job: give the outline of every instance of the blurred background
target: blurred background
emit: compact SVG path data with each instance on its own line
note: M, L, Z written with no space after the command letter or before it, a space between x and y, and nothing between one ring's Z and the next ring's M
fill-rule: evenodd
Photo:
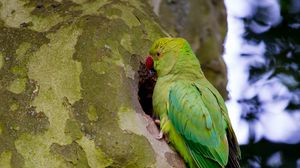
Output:
M300 168L300 73L299 69L300 59L300 0L227 0L223 1L211 0L172 0L164 1L152 0L154 11L159 17L161 23L172 35L186 38L190 43L200 62L206 76L220 92L226 101L234 129L241 145L242 155L241 166L247 168L273 167Z
M228 83L229 99L227 103L242 150L243 156L242 165L245 167L300 167L300 86L299 88L300 74L299 68L300 60L300 0L283 0L279 1L275 0L225 0L227 12L228 30L225 43L225 52L224 57L228 70Z

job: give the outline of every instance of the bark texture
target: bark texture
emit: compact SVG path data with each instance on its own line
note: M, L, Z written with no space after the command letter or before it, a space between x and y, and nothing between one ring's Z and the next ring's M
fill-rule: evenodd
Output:
M158 134L158 130L151 119L144 114L138 100L138 70L140 62L144 60L149 48L153 41L166 35L152 9L146 2L137 0L11 0L0 0L0 167L11 168L36 168L89 167L93 168L110 167L184 167L184 163L172 149L163 141L156 140L153 135Z

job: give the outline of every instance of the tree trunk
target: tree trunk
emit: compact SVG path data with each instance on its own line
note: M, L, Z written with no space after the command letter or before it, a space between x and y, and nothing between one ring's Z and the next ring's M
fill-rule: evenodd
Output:
M161 168L174 167L184 167L183 161L168 145L164 140L158 141L153 137L158 134L158 130L150 117L144 114L138 99L138 71L140 63L144 61L150 46L154 40L167 35L160 25L150 6L145 2L137 0L124 1L116 0L0 0L0 127L0 167L9 168L38 168L89 167L93 168L110 167L157 167Z

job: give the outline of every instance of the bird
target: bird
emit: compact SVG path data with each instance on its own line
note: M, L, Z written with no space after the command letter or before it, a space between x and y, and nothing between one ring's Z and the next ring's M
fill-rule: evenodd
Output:
M147 70L157 73L157 81L154 88L152 102L154 114L159 118L160 134L155 138L160 139L165 135L169 142L176 150L184 160L188 167L193 168L226 168L224 167L236 168L240 167L239 161L241 154L237 139L230 121L229 115L223 99L217 90L206 78L201 69L200 63L189 44L184 38L178 38L164 37L155 41L151 47L145 62Z

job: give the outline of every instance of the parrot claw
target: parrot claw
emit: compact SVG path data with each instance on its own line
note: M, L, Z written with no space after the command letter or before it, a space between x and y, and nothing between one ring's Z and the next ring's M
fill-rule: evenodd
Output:
M154 121L156 125L160 125L160 120L159 119L155 119Z
M154 137L158 140L161 140L163 137L163 132L161 130L158 136L156 136Z

